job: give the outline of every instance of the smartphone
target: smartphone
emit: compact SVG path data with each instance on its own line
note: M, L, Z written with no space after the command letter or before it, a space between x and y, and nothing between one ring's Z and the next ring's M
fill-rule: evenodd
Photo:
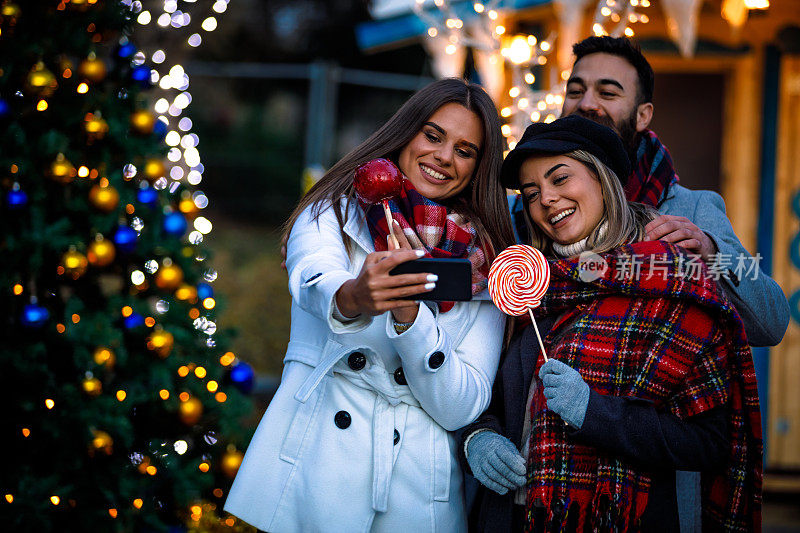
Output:
M463 258L452 259L448 258L423 258L403 263L390 270L390 275L421 273L428 273L437 275L438 279L434 290L406 297L403 299L434 301L468 301L472 299L472 270L470 260Z

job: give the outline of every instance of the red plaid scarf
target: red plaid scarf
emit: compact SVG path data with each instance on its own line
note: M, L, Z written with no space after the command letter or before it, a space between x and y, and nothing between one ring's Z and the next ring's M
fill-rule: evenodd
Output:
M419 249L425 247L426 257L443 258L468 258L472 265L472 295L477 294L487 288L489 265L485 252L478 243L477 233L473 225L460 214L449 212L447 208L426 198L416 191L411 182L404 178L400 196L388 202L394 219L400 224L412 247ZM386 251L389 232L382 204L367 204L359 200L362 209L365 213L368 227L373 240L376 251ZM443 313L453 308L453 302L439 302L439 308Z
M549 355L578 370L592 389L601 394L642 398L683 419L717 407L727 407L731 449L724 470L702 473L703 529L711 531L759 531L761 520L762 443L758 395L752 357L739 316L713 279L686 277L681 271L685 256L675 247L659 240L624 246L603 256L609 267L598 280L586 283L580 279L577 258L551 261L551 282L543 303L535 312L540 315L562 315L544 340ZM529 456L528 521L533 519L535 502L541 501L549 511L547 519L566 524L570 513L579 512L581 532L587 523L591 530L634 530L647 504L650 479L647 473L621 458L571 441L562 419L546 408L541 385L531 408L532 429ZM638 277L624 275L631 271L632 259L641 259Z
M650 130L645 130L637 150L636 157L632 172L625 187L626 198L630 201L642 203L658 208L664 200L665 195L671 185L677 182L679 178L675 171L669 151L660 141L655 133Z

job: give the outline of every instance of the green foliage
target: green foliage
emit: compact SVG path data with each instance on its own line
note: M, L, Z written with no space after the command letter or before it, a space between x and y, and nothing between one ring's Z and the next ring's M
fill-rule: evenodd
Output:
M167 151L160 134L131 128L132 113L148 108L144 88L132 79L133 57L119 57L119 47L130 41L130 9L116 1L0 0L0 267L0 392L5 410L1 432L8 451L0 479L0 521L6 531L159 531L191 524L189 505L200 503L219 514L232 479L223 472L220 461L231 445L242 449L250 435L243 434L240 422L251 410L250 402L231 383L219 357L228 352L229 333L201 329L202 323L217 322L216 307L190 298L179 299L161 277L171 263L181 268L184 284L191 288L214 277L204 245L164 230L165 215L178 211L178 202L195 192L179 181L174 187L158 187L156 206L140 203L136 192L150 184L143 177L146 162L161 160ZM118 227L133 227L139 234L131 252L117 246L115 259L105 266L93 258L90 247L99 234L112 243ZM163 330L171 334L175 344L167 356L158 356L147 340ZM102 185L115 189L120 200L114 205L91 200L90 191ZM180 413L184 396L201 401L203 414L195 422ZM33 304L48 310L49 316L40 326L25 321L26 306ZM106 70L91 81L81 67L94 53ZM89 266L70 269L63 256L67 252L89 258ZM100 117L108 127L104 135L87 133L87 119ZM109 348L115 359L106 363L96 357L97 348ZM36 86L35 72L58 85ZM131 315L149 319L135 326L125 321ZM28 196L21 206L12 199L19 190ZM61 164L68 172L62 180L52 176ZM138 167L136 175L122 173L128 163ZM227 398L215 395L214 380ZM62 157L83 172L66 167ZM134 272L145 280L136 286Z

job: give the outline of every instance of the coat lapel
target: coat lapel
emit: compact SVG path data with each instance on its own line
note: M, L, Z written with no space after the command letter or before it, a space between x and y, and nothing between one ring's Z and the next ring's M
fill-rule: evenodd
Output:
M356 202L352 202L348 214L347 221L343 229L346 234L360 247L368 254L375 251L368 228L366 224L365 218L362 213ZM344 210L345 202L343 199L340 203L340 208Z

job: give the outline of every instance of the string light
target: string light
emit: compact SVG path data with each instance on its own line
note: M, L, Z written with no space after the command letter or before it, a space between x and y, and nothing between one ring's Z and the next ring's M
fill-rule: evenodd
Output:
M512 101L511 105L505 105L501 110L501 116L507 121L502 131L507 142L513 143L521 134L533 115L528 110L532 102L541 101L547 93L530 87L536 82L536 78L530 70L533 66L547 64L547 54L552 52L555 33L548 35L546 39L541 41L534 35L523 34L506 37L507 27L499 22L500 16L498 10L499 0L472 3L474 14L468 26L464 27L464 19L456 15L447 0L434 1L440 15L437 19L434 10L424 10L425 0L417 0L414 6L414 11L427 26L427 34L431 37L445 38L444 50L446 54L453 55L461 47L470 47L488 54L490 63L495 65L499 61L505 62L512 72L513 85L508 94ZM564 87L554 87L555 92L563 91Z

